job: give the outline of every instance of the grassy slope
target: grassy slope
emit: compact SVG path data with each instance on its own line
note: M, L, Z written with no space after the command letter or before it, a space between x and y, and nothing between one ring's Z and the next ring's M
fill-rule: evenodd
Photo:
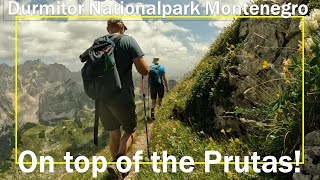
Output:
M151 151L156 152L168 151L168 154L174 155L178 160L184 156L191 156L196 161L204 161L204 152L207 150L215 150L220 152L223 154L238 155L243 154L242 149L245 149L241 143L241 141L234 141L225 139L218 142L201 132L194 131L190 126L170 117L171 111L173 107L177 103L183 106L191 91L190 90L196 81L196 78L186 78L186 80L178 84L174 91L170 92L164 100L164 105L157 113L157 119L154 126L153 133L151 137L151 144L150 142ZM197 165L194 172L190 174L186 174L178 170L178 173L161 173L157 174L152 172L151 166L143 165L139 173L137 174L136 179L185 179L183 178L192 179L249 179L254 177L254 173L242 174L238 174L233 172L227 173L223 173L223 166L221 165L212 166L211 172L204 174L204 165ZM234 169L231 165L229 169ZM170 167L168 171L170 172Z
M227 138L220 138L226 135L220 133L221 137L214 140L203 132L199 131L195 122L187 122L193 119L191 119L175 116L184 113L188 105L188 101L196 95L195 87L199 87L205 78L204 75L213 75L204 73L214 69L218 59L225 56L232 56L232 54L228 53L228 49L232 44L236 50L240 42L241 44L241 39L237 39L237 22L223 32L212 45L209 51L195 70L176 86L176 88L167 95L164 100L163 106L157 113L157 120L154 126L153 134L151 138L151 147L152 151L160 152L164 150L178 158L188 155L194 158L195 161L204 161L204 150L217 150L223 155L250 155L253 149L259 149L258 154L274 154L278 156L282 154L288 155L292 145L299 142L301 131L301 123L299 120L301 117L301 112L295 111L295 109L301 109L301 91L300 87L301 83L301 61L298 57L292 59L293 65L289 68L292 75L292 79L277 102L279 107L275 110L273 105L265 108L248 112L241 112L253 115L262 116L266 119L272 118L273 121L266 124L259 122L260 127L256 128L253 133L238 139L232 138L226 133ZM256 174L252 172L245 174L235 173L233 169L231 173L223 173L223 166L219 165L211 169L211 173L205 174L203 165L195 166L195 171L190 174L185 174L181 172L175 173L153 173L150 166L146 166L137 174L136 179L241 179L291 179L291 174L276 174ZM313 8L319 7L319 2L315 0L311 0L308 5ZM314 86L306 88L306 92L313 92ZM319 76L315 76L306 70L306 77L311 74L317 80ZM317 104L310 103L310 109L316 108ZM316 117L306 117L307 123ZM313 125L308 131L318 128ZM317 113L306 108L306 112ZM319 42L319 39L314 38L314 42ZM294 149L300 149L297 145ZM317 99L318 95L312 99ZM211 84L212 87L217 84ZM311 98L308 98L307 104ZM184 118L184 122L180 121ZM269 138L265 138L268 134ZM310 65L306 64L307 68Z
M252 146L247 139L243 139L233 138L227 133L216 132L216 136L221 137L214 140L208 135L198 129L196 120L192 122L192 117L188 123L188 118L178 117L180 115L184 116L183 112L188 113L186 109L188 105L188 101L196 95L197 91L202 85L207 86L210 81L206 81L211 77L215 78L215 70L218 63L220 63L217 59L227 56L232 58L232 54L228 52L231 45L236 49L242 40L238 38L239 21L236 21L232 26L227 28L212 45L209 51L194 71L190 74L171 91L164 99L163 107L157 111L157 120L154 127L153 134L151 138L151 147L152 151L160 152L164 150L178 158L188 155L194 158L195 161L204 161L204 152L207 150L214 150L218 151L223 155L235 155L242 156L252 154ZM150 166L146 166L137 174L136 179L220 179L280 179L280 177L273 177L263 174L256 174L252 172L240 174L235 172L232 165L230 167L231 173L224 173L223 169L223 165L217 165L212 168L210 173L204 173L204 165L197 165L193 173L187 174L181 172L175 173L161 173L157 174L152 172ZM217 87L217 84L209 84L212 87ZM182 118L186 122L180 122Z
M204 152L207 150L216 150L220 152L227 150L229 154L239 154L238 148L241 148L241 142L237 143L229 141L217 142L203 133L195 131L189 126L175 119L172 115L172 110L175 109L178 111L186 108L187 102L192 96L192 89L198 82L199 77L204 75L200 73L214 65L214 58L210 55L214 54L219 55L227 50L222 47L226 47L228 43L228 37L232 37L232 33L238 28L237 23L228 29L225 33L221 35L211 47L210 50L193 72L186 76L184 80L178 83L176 87L164 98L163 106L157 112L157 119L155 123L153 133L151 139L151 150L155 152L168 151L168 154L174 155L178 160L183 156L191 156L196 161L204 161ZM249 176L244 174L240 176L234 173L224 173L222 165L213 166L211 173L205 174L203 165L196 165L193 173L189 174L186 174L178 170L178 173L158 173L160 174L153 173L150 166L142 166L142 170L136 176L137 179L181 179L185 178L190 179L208 179L209 176L213 179L226 179L236 177L242 179L248 179Z

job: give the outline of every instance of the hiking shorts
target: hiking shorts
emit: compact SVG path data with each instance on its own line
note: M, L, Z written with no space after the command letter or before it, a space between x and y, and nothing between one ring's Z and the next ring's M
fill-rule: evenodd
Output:
M151 99L157 99L157 97L162 99L164 96L164 85L159 85L161 86L150 86L150 89Z
M134 98L134 93L129 91L130 90L122 90L119 94L112 98L111 100L104 104L100 105L100 111L99 109L100 116L100 120L106 131L114 131L119 129L122 127L123 130L128 133L132 133L135 132L137 125L137 118L135 110L136 108Z

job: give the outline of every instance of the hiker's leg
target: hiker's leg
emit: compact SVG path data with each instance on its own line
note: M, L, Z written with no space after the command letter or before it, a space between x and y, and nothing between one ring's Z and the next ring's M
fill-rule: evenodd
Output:
M162 100L164 96L164 86L163 84L160 88L159 86L159 92L158 97L159 95L158 104L160 107L162 104Z
M114 159L119 149L121 136L121 132L120 129L121 125L118 121L116 117L114 116L110 110L106 105L102 105L100 111L100 120L104 128L109 134L110 135L109 144L110 152L112 156Z
M127 151L127 149L131 146L133 138L134 132L136 131L137 125L136 106L135 107L134 97L132 93L125 90L120 94L120 95L115 97L108 105L108 107L121 125L124 132L122 135L118 151L117 150L118 155L124 155Z
M155 118L155 109L156 105L157 93L158 95L157 90L157 88L155 87L150 87L151 97L152 102L151 103L151 119L154 120Z
M157 88L155 87L150 87L151 98L152 102L151 105L151 109L155 110L153 109L156 107L156 103L157 95L158 95Z
M162 98L159 98L158 101L158 105L161 106L162 104Z
M120 129L113 131L111 131L109 132L110 138L109 146L111 155L113 159L115 159L117 154L118 154L119 148L120 147L121 133Z
M123 155L127 154L128 149L130 148L133 142L133 141L135 138L136 133L135 132L131 133L124 132L123 136L121 137L119 150L118 153L119 155Z
M108 103L108 107L115 118L117 123L120 123L124 132L120 138L119 141L119 147L116 153L117 154L113 160L117 160L118 157L126 154L128 150L132 143L132 136L136 129L137 125L136 108L134 98L134 93L128 90L123 90L120 94L116 96L109 102ZM107 169L110 174L114 176L118 179L122 179L122 174L117 169L115 165L109 165Z
M152 99L151 112L151 117L150 117L153 121L155 118L155 111L156 103L156 99Z
M152 102L151 109L154 109L156 106L156 99L152 99Z
M121 141L121 133L120 129L117 130L109 132L110 136L110 144L109 146L112 157L112 161L115 162L116 162L118 157L119 157L119 152ZM122 179L122 175L120 171L117 168L115 164L112 164L107 167L107 170L112 177L114 177L111 179Z

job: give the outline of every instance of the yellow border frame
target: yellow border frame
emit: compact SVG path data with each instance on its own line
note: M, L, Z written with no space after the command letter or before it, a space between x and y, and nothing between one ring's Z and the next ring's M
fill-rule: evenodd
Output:
M164 18L161 16L15 16L15 163L18 164L18 25L19 19L105 19L112 18L135 19L209 19L207 20L214 19L258 19L284 19L280 16L167 16ZM301 61L302 65L302 135L301 156L302 162L299 162L300 165L305 163L304 158L304 107L304 68L305 54L304 50L305 26L305 16L292 16L289 18L296 19L301 19L301 24L302 38L301 42L302 46L302 57ZM67 162L54 162L55 165L65 165ZM140 162L139 164L147 165L146 164L152 165L152 162ZM206 162L195 162L195 164L200 165L204 165ZM32 164L32 162L24 162L24 164ZM108 164L116 164L113 162L108 162ZM258 164L263 164L266 162L258 162ZM289 162L292 164L296 165L296 162ZM225 164L223 161L217 164ZM235 162L231 162L228 164L235 164ZM162 162L158 162L157 164L162 164ZM240 164L244 164L244 162L240 162ZM38 161L37 164L41 164ZM72 161L71 164L75 164ZM82 161L80 164L84 164ZM132 164L136 164L133 161ZM170 161L168 164L172 164ZM251 161L249 164L253 164ZM89 163L92 164L92 162ZM179 164L179 162L176 163Z

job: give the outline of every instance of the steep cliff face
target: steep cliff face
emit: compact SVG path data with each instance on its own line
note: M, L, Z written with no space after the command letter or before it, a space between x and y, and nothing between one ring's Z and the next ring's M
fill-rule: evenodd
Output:
M244 38L244 43L238 48L242 50L236 58L239 63L237 69L239 74L238 81L235 85L238 87L236 92L234 92L235 97L244 97L243 100L240 98L235 99L235 103L248 103L243 101L248 101L257 105L269 100L263 98L259 98L259 86L268 86L272 85L271 83L263 84L261 83L262 81L271 80L282 78L281 75L284 63L286 60L296 56L301 56L298 51L299 47L299 43L302 39L301 35L301 31L299 27L301 21L297 19L283 20L284 19L274 20L261 19L251 20L247 20L241 21L239 31L240 38ZM266 72L263 68L263 62L266 62L273 65L273 69ZM275 95L277 92L271 93Z
M13 103L12 94L1 94L0 97L1 104L0 105L0 128L2 127L9 126L13 125L13 121L14 117L13 112L13 106L12 101Z
M79 120L81 117L80 109L81 110L86 106L92 108L93 102L83 91L83 87L73 80L69 79L58 86L45 91L45 93L41 94L39 98L39 109L37 113L39 118L40 122L47 124L54 123L56 121L66 119L74 119Z
M1 93L0 94L0 133L5 131L2 131L1 130L2 129L4 130L4 127L13 125L13 113L14 115L13 106L13 100L14 96L12 92L13 92L14 86L14 79L12 78L13 68L5 64L0 64L0 89Z
M277 99L282 88L285 63L290 61L291 58L301 56L299 52L299 41L301 41L301 32L299 28L300 19L281 19L277 20L265 19L242 19L237 21L230 27L218 39L212 46L210 51L191 76L196 79L191 91L190 97L186 102L185 107L176 106L173 110L173 114L184 121L197 124L209 132L226 128L231 128L237 130L242 126L238 114L232 113L238 108L254 108L268 105Z

